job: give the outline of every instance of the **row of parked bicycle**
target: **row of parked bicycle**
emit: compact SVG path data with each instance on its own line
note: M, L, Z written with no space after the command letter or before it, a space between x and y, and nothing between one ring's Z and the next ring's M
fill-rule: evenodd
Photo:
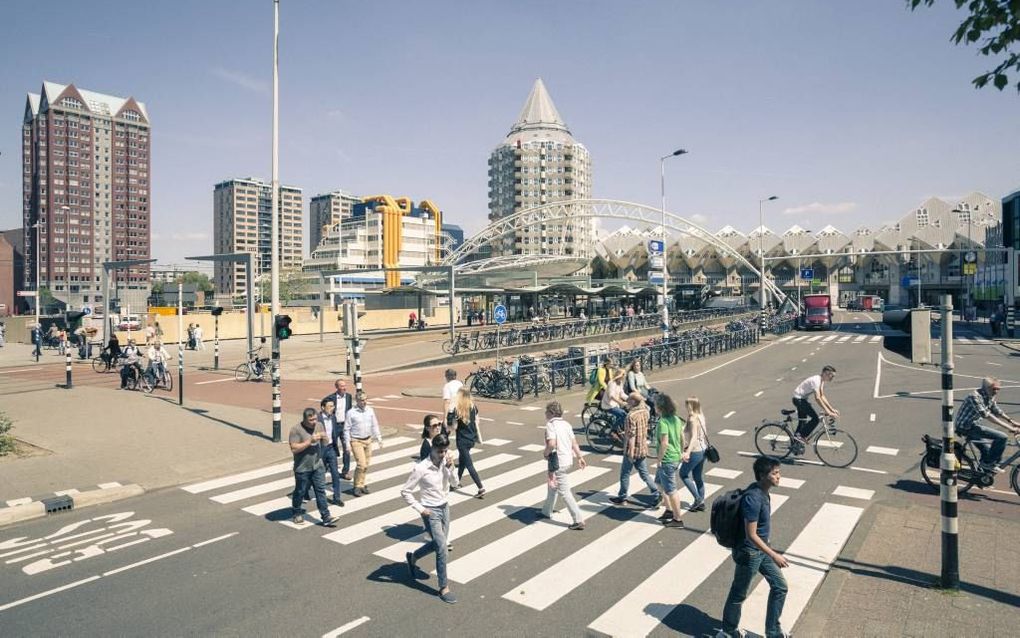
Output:
M661 325L661 315L654 312L626 317L570 320L556 323L544 323L522 328L513 327L505 330L489 330L458 334L456 339L442 343L443 352L454 355L464 351L479 351L521 345L614 333L655 328ZM680 311L671 318L671 329L676 331L693 322L720 317L744 314L750 311L745 307L708 309L688 311Z

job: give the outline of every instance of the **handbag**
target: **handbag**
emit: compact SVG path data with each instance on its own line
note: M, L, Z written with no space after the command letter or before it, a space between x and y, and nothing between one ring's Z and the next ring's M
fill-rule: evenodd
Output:
M707 460L712 463L718 463L720 460L720 455L717 449L710 442L706 428L705 430L703 419L699 419L701 429L706 441L706 448L704 454Z

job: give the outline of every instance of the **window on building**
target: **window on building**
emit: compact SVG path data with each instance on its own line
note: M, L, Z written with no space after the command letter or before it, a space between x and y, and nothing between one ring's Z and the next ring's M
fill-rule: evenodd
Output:
M927 209L922 208L915 211L915 215L916 223L918 227L927 227L929 224L929 215Z

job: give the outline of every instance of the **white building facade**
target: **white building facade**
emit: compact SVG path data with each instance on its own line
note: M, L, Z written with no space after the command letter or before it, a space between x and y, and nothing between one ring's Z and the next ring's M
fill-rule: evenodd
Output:
M309 212L309 240L308 249L309 255L317 248L325 235L335 226L351 217L354 205L361 202L361 198L343 190L339 189L332 192L314 196L310 199Z

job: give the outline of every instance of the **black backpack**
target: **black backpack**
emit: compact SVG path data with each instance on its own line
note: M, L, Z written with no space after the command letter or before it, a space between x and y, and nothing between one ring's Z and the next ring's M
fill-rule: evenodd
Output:
M736 489L727 492L718 497L713 501L711 511L711 530L717 541L721 546L731 549L736 548L745 538L744 527L740 509L741 499L746 490L742 489Z

